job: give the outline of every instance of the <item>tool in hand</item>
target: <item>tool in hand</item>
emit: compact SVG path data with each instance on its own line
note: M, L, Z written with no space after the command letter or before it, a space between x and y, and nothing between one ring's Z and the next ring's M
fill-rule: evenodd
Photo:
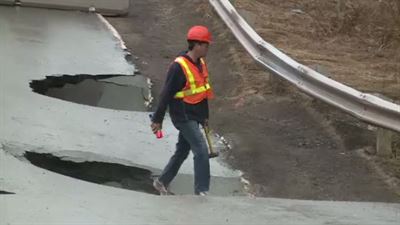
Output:
M203 126L203 128L205 132L206 137L209 148L209 158L214 158L219 156L219 153L218 152L214 152L210 136L210 131L208 126Z
M163 134L162 130L157 130L155 134L157 138L158 139L163 138ZM154 115L150 114L149 115L151 122L152 120L152 116Z

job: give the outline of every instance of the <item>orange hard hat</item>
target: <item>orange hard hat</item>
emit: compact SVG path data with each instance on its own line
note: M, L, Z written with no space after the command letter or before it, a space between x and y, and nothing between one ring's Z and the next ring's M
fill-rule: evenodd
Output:
M208 29L207 27L198 25L190 28L187 35L187 40L199 41L204 42L211 43L212 39L211 34Z

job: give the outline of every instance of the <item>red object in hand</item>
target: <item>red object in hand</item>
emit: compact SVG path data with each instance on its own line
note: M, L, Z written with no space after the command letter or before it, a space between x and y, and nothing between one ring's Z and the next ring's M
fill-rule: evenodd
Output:
M163 134L162 130L157 130L155 134L156 134L157 139L163 138ZM150 120L152 120L153 114L149 114Z
M158 139L163 138L163 134L162 130L159 130L156 132L156 136Z

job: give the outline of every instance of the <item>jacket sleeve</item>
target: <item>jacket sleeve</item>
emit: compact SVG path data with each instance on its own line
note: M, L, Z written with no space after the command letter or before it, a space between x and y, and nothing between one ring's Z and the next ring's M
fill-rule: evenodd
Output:
M162 92L161 92L158 106L152 118L152 122L157 123L162 123L168 106L170 102L174 97L177 92L181 91L184 87L186 82L186 78L180 65L176 62L174 62L170 67L168 71L167 76Z

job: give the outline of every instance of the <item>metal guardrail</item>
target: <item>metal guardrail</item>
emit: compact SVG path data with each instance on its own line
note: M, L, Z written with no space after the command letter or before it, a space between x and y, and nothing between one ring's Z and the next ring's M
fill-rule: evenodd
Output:
M400 105L387 101L373 95L361 92L331 79L315 71L310 68L295 61L273 46L262 39L254 30L238 13L229 0L208 0L239 41L256 61L275 74L285 79L306 93L338 108L364 121L381 127L400 132Z

